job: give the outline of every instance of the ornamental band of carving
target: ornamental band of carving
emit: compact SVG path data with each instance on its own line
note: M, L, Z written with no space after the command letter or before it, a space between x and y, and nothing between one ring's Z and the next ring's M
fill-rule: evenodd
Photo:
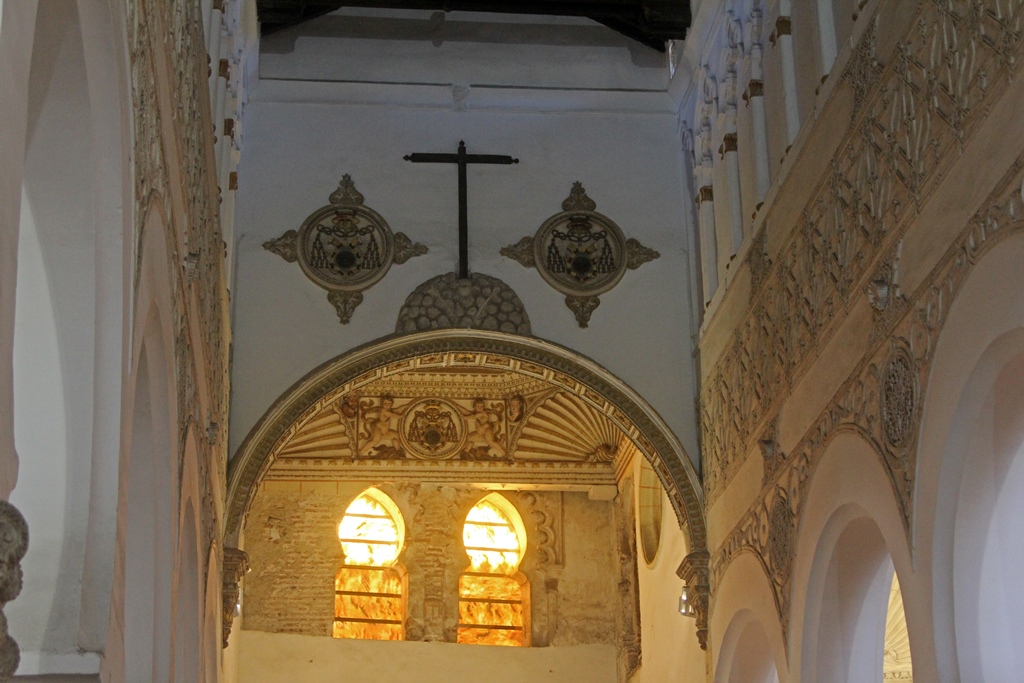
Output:
M770 582L785 639L788 633L793 550L790 531L797 528L812 474L831 440L842 430L853 430L872 445L888 474L908 539L911 528L920 413L934 351L949 310L975 265L995 245L1011 236L1024 234L1024 156L1020 157L985 205L970 222L915 293L903 316L894 321L887 338L876 341L873 352L866 356L804 436L766 482L757 502L745 515L713 555L712 582L718 584L732 560L743 551L751 551L758 558Z

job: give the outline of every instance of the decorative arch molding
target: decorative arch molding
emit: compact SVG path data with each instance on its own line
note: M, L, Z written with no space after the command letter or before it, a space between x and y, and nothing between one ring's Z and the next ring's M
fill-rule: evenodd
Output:
M628 436L652 464L673 505L681 527L687 533L690 551L701 551L707 547L700 482L681 443L654 409L631 388L595 362L551 342L496 332L453 330L438 330L380 340L357 348L318 367L296 383L275 402L248 434L230 464L225 529L226 544L237 544L247 513L260 482L274 461L274 450L290 435L290 430L325 399L350 383L419 357L441 354L476 353L527 364L532 372L604 411L605 415Z

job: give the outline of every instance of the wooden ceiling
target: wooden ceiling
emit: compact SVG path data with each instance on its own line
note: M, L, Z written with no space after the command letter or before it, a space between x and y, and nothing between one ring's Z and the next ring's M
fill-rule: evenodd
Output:
M476 12L532 15L587 17L641 43L659 51L665 51L665 40L684 38L691 22L689 0L257 0L258 16L263 36L272 33L345 7L391 9Z

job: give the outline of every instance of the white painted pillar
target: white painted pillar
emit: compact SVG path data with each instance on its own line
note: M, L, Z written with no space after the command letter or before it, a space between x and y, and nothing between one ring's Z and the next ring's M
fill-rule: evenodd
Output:
M835 23L833 9L833 0L817 0L817 12L822 79L829 74L836 58L838 50Z
M782 84L787 136L787 147L793 143L799 131L800 125L800 120L797 96L797 85L792 33L792 24L791 17L787 15L780 15L777 19L773 35L776 47L780 52Z
M216 100L216 88L221 52L221 37L223 18L223 12L219 9L213 9L211 13L210 28L208 39L207 49L210 61L211 77L209 85L210 89L210 96L211 108Z
M733 132L725 135L721 147L722 157L726 164L728 183L728 197L730 221L730 234L731 238L730 255L734 255L738 252L743 239L743 223L741 190L740 179L740 169L738 155L737 134Z
M701 259L703 292L705 306L711 301L718 287L718 261L713 189L709 182L698 188L696 199L699 206L699 222L701 242Z
M763 92L763 80L752 79L748 84L747 95L748 104L751 110L752 121L753 153L755 165L756 189L757 200L759 205L764 201L770 184L767 137L767 124Z

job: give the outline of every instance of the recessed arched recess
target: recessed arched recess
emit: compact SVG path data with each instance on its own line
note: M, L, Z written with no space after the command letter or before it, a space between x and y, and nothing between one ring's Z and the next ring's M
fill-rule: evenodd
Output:
M344 412L346 396L358 396L360 387L412 369L444 368L513 373L548 387L549 397L542 406L531 405L537 420L557 418L570 412L591 425L596 435L613 427L626 437L619 447L634 446L650 463L669 496L692 555L706 553L706 539L699 480L683 447L661 417L635 391L598 364L563 347L536 338L493 332L461 330L439 330L386 338L351 351L316 368L286 391L267 411L246 437L230 463L225 536L227 546L237 544L247 512L261 481L285 447L294 447L293 438L331 408ZM591 463L613 461L614 454L601 443L592 454ZM524 425L518 443L540 451L545 444L531 441ZM513 397L508 406L510 424L522 416L522 408ZM352 458L339 458L339 468L352 466ZM434 463L421 459L416 466L427 467ZM387 447L386 440L378 439L377 448ZM570 403L578 409L569 411Z

